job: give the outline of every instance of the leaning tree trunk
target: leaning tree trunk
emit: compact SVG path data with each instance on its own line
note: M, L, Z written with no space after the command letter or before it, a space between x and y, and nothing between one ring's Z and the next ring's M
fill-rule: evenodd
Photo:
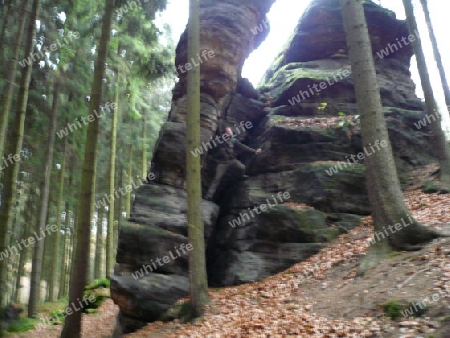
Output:
M425 59L425 57L420 40L419 38L412 42L414 52L416 56L417 64L425 99L426 109L426 114L437 117L431 123L431 127L433 135L434 143L440 166L440 179L441 183L445 188L450 189L450 148L447 144L444 132L442 128L440 115L437 109L432 87ZM410 32L413 32L417 30L417 23L414 14L414 9L411 0L403 0L408 24Z
M44 165L43 178L40 191L41 192L39 218L35 231L37 234L41 233L49 233L45 231L46 225L49 201L49 196L51 179L51 173L53 165L53 159L57 121L59 90L60 84L57 78L54 85L52 107L51 109L47 143L45 161ZM28 306L28 318L36 317L37 313L37 308L40 298L40 287L42 268L43 264L42 263L44 252L44 247L46 236L41 240L37 240L34 248L34 252L32 260L32 270L30 284L30 296Z
M192 249L189 255L189 271L191 304L190 313L191 318L199 317L203 315L203 308L209 301L205 254L204 231L201 203L202 199L201 194L201 176L200 157L192 156L196 148L200 148L200 67L194 67L188 73L188 83L187 136L186 162L187 179L186 177L188 208L187 214L188 228L188 236ZM194 58L200 51L200 39L199 0L190 0L190 13L188 27L188 59Z
M371 146L380 143L386 146L381 146L370 156L366 158L368 190L370 204L376 233L398 224L403 224L402 220L410 224L382 238L378 237L361 264L360 273L373 266L393 249L408 250L419 249L421 243L425 243L438 236L434 231L417 223L413 218L404 201L397 174L386 124L384 118L372 51L363 6L360 0L341 0L343 20L347 37L348 51L355 83L355 91L359 110L361 114L361 125L363 145L364 149L371 149Z
M23 13L19 24L19 28L17 34L15 38L15 46L13 54L6 69L7 75L6 82L4 90L4 98L2 103L0 119L0 159L3 158L7 127L9 118L13 95L13 91L15 84L17 67L20 51L22 47L21 43L23 38L27 16L26 14L28 10L29 6L30 0L26 0L23 5ZM25 58L29 55L25 54ZM4 43L1 40L0 43Z
M448 109L450 110L450 90L443 65L441 56L440 52L438 48L437 41L431 21L430 15L428 7L428 0L420 0L423 10L425 17L430 39L432 44L434 56L440 76L441 82L443 89L445 97L446 104Z
M93 189L96 172L97 148L99 121L96 117L88 126L83 165L83 170L77 216L77 240L72 274L69 291L69 304L76 304L83 295L83 290L86 282L90 255L90 230L91 212L94 200ZM102 100L103 88L102 84L105 73L105 67L107 59L109 43L111 35L112 20L114 13L115 0L106 0L105 7L105 14L103 18L101 39L100 40L97 60L94 73L94 79L92 87L89 113L94 115L94 111L100 111L100 107ZM81 337L81 311L75 311L66 317L64 327L61 334L61 338L77 338Z
M4 185L2 197L2 206L0 210L0 253L6 249L8 237L7 234L11 226L14 215L13 212L16 201L15 191L20 162L16 160L4 170ZM19 156L23 141L26 109L28 101L28 93L33 63L31 63L23 68L19 91L17 112L16 112L12 129L12 136L6 153ZM34 0L31 12L29 18L28 34L24 54L28 55L34 50L36 30L36 22L40 5L40 0ZM0 291L0 309L6 305L7 283L7 265L5 261L1 259L0 264Z

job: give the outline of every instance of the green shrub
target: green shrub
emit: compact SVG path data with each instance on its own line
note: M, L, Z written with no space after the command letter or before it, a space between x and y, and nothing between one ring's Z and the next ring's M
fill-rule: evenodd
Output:
M398 302L397 300L391 300L382 304L381 306L386 314L386 316L391 318L392 319L396 319L401 316L402 307Z
M34 329L35 325L39 323L39 320L25 317L18 320L10 323L7 331L10 332L16 333L25 332Z

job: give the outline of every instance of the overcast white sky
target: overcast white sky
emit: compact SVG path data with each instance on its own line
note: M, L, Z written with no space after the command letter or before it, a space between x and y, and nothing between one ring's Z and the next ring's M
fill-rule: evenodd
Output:
M265 72L284 45L296 26L301 15L311 1L305 0L297 3L291 0L277 0L268 14L271 27L269 35L259 48L252 53L246 61L243 70L243 76L248 78L256 87ZM450 63L445 61L450 59L450 46L447 42L448 11L442 9L443 0L428 0L431 15L440 50L448 78L450 78ZM431 78L435 89L440 108L444 110L445 104L440 81L429 41L421 6L419 0L413 0L422 40L426 54ZM171 25L174 39L177 42L186 25L189 11L188 0L170 0L167 9L163 14L160 20ZM405 15L402 0L381 0L381 5L394 11L399 19L405 19ZM412 70L413 78L418 88L417 95L423 97L420 86L420 81L416 70L415 59L412 59Z

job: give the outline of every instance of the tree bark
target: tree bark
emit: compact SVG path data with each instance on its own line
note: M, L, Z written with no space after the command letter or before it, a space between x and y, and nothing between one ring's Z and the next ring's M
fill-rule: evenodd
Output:
M430 39L432 44L434 56L440 76L441 82L443 89L447 108L450 112L450 90L443 65L441 55L438 46L437 41L432 24L430 14L428 7L428 0L420 0L423 9L428 30Z
M383 114L378 82L376 76L374 61L363 6L360 0L341 0L343 20L347 38L348 52L352 70L358 107L361 114L361 126L363 146L368 151L372 150L371 155L366 157L368 191L373 220L375 227L375 233L383 233L383 238L378 236L360 266L360 273L364 273L369 268L375 265L393 249L404 250L415 250L420 248L422 244L436 238L438 234L414 220L404 201L397 174L386 124ZM402 220L409 225L402 227L398 230L387 232L387 230L398 224L403 225Z
M433 134L434 144L440 167L440 179L441 183L445 188L450 189L450 148L447 144L441 123L441 119L437 108L429 75L420 39L416 39L412 44L416 59L422 87L424 93L426 109L426 113L431 117L433 117L433 122L431 122L431 129ZM408 24L410 32L414 32L418 30L417 23L414 14L414 9L411 0L403 0Z
M133 180L132 174L133 164L133 147L131 143L129 151L130 151L128 166L127 181L127 185L128 185L132 186ZM131 205L131 190L125 193L125 207L126 217L130 219Z
M103 217L103 209L98 209L97 212L98 216L97 220L96 235L95 260L94 277L96 279L102 278L104 276L102 272L103 252Z
M113 268L115 262L114 237L114 224L115 188L115 168L116 156L117 134L118 111L119 97L119 72L117 69L116 74L116 85L114 95L115 106L113 110L111 126L109 169L109 194L110 198L108 201L108 215L107 234L106 257L106 275L109 276Z
M50 292L49 302L55 302L58 298L59 289L61 288L61 285L58 285L58 275L61 271L60 265L62 264L60 257L60 247L62 224L61 213L62 215L62 208L64 196L64 187L65 179L66 163L67 139L65 139L63 157L60 172L60 177L58 193L57 202L57 208L56 212L57 218L57 231L54 236L52 258L50 284L49 286Z
M16 80L16 73L19 56L21 48L21 44L23 37L25 29L25 25L27 17L26 12L28 11L30 0L26 0L23 5L23 11L22 16L20 21L16 39L16 43L13 55L9 61L9 63L6 68L7 76L3 98L4 96L2 107L0 121L0 160L4 155L4 149L8 123L12 101L14 85ZM25 57L29 56L25 53Z
M51 177L51 173L53 165L53 159L55 140L59 99L59 92L60 84L57 78L54 84L52 108L51 107L48 136L42 181L41 186L41 195L40 202L39 219L35 230L37 234L44 234L42 240L37 240L34 248L34 252L32 262L32 269L30 285L30 296L28 306L28 318L36 317L37 313L37 306L40 300L40 287L44 249L45 240L46 240L50 230L46 230L46 225L49 201Z
M83 166L83 170L77 216L77 239L74 262L70 284L69 293L69 306L76 304L82 299L83 291L86 282L90 255L90 230L91 212L94 200L93 187L96 174L97 147L99 124L98 117L88 125ZM105 7L105 12L102 24L102 31L94 74L94 80L92 86L89 114L93 114L100 111L100 107L102 100L103 89L102 82L105 74L105 70L111 33L112 19L114 14L115 0L106 0ZM63 329L61 335L62 338L81 338L81 311L75 311L66 317Z
M65 202L65 209L66 215L65 213L64 230L64 235L62 239L62 258L60 268L59 279L59 283L58 298L66 297L66 282L67 278L66 277L68 269L67 270L68 262L67 264L68 257L67 253L69 249L67 243L69 240L68 232L70 232L70 205L68 201Z
M187 185L188 213L187 211L188 231L188 236L192 249L189 253L189 271L191 304L190 309L190 318L196 318L202 316L204 311L204 307L209 301L205 254L204 229L201 204L202 199L201 194L201 174L200 157L191 156L196 148L200 147L200 67L194 67L188 73L188 92L187 141L186 157L187 163L187 176L186 181ZM200 51L200 19L199 15L200 7L199 0L190 0L190 13L188 25L188 59L194 58Z
M12 223L14 206L16 202L16 196L15 192L20 162L14 161L5 169L4 182L4 186L2 200L2 207L0 210L0 252L4 251L8 245L8 237L7 235ZM23 68L19 91L17 112L16 112L12 129L12 136L8 148L7 154L20 156L23 140L26 111L28 100L28 93L33 63L31 63ZM29 19L28 34L24 54L28 55L34 50L36 30L36 22L40 5L40 0L34 0ZM0 309L6 305L7 299L5 290L8 290L7 280L7 264L3 259L0 263L0 291Z

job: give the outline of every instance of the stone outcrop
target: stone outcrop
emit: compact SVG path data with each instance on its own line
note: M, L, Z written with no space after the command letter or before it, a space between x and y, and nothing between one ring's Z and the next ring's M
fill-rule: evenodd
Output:
M214 51L215 56L201 64L201 137L204 144L223 132L225 126L235 126L250 120L252 127L236 135L246 145L264 150L257 156L240 158L246 164L248 177L217 188L213 201L203 201L208 274L210 286L223 286L255 281L281 271L319 251L333 238L359 224L360 218L370 213L366 189L364 161L348 165L347 156L363 152L357 115L362 114L357 109L341 19L336 0L315 0L302 17L289 43L268 71L261 87L256 90L240 74L245 59L262 41L267 31L253 35L254 28L260 25L274 0L209 0L201 2L201 51ZM111 296L120 307L119 321L122 331L128 332L159 318L178 299L188 294L187 254L174 254L177 249L187 244L185 173L186 73L179 70L179 82L175 85L169 118L162 128L152 162L151 171L156 178L138 190L129 221L120 231L116 265L111 280ZM415 86L410 77L409 66L412 51L409 45L383 59L375 53L408 34L405 22L396 20L395 15L369 1L364 1L381 89L381 94L395 158L401 180L405 179L410 168L435 161L427 127L417 131L413 124L423 117L422 104L414 94ZM203 192L209 188L217 166L216 152L212 149L201 155ZM188 63L186 34L183 34L177 47L176 66ZM171 259L161 266L151 266L151 262L170 254ZM310 92L323 82L328 83L325 89ZM303 91L309 91L310 95L293 100Z

